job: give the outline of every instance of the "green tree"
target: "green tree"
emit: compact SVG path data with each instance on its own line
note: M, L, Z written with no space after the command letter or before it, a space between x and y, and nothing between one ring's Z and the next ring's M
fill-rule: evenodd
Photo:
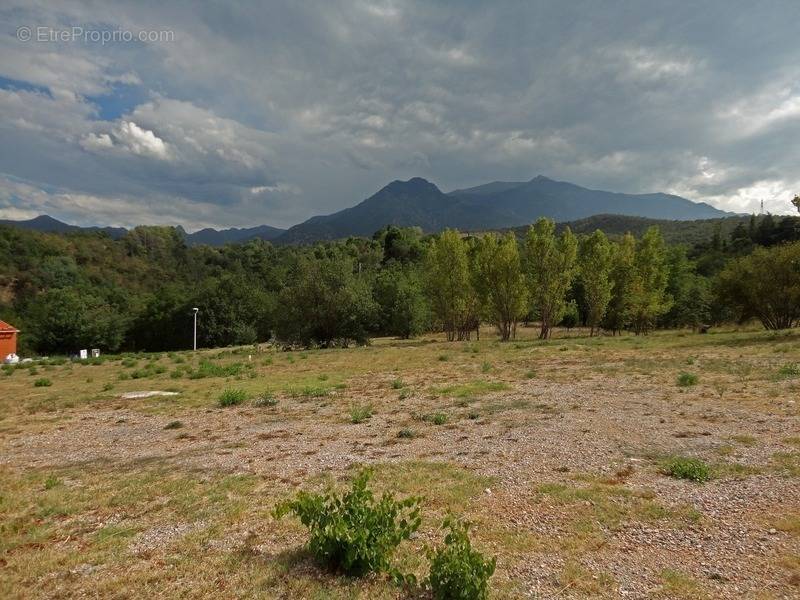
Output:
M636 334L646 334L654 327L658 318L669 310L672 304L671 298L667 295L666 290L668 279L668 269L666 257L666 248L659 229L655 226L649 228L642 237L638 244L634 261L634 270L630 290L630 303L628 307L628 321Z
M380 311L379 331L384 334L393 335L406 339L423 333L429 325L430 319L430 310L424 292L420 276L416 269L396 265L380 271L376 277L373 290L374 296Z
M579 251L579 275L582 286L583 297L586 309L586 322L590 328L590 336L594 335L596 329L602 321L612 297L613 283L611 276L613 256L613 248L604 233L597 229L592 235L583 239L580 244Z
M610 277L612 285L612 295L602 323L604 328L611 331L616 335L628 325L628 319L634 273L634 263L636 255L636 240L630 233L626 233L614 247Z
M540 339L550 338L552 327L561 320L566 300L566 294L574 277L576 269L577 241L568 226L560 236L555 236L555 224L549 219L542 218L530 227L525 240L525 270L530 300L541 322Z
M425 261L425 285L433 314L446 333L448 341L469 339L470 333L477 320L478 302L471 282L467 244L458 231L447 229L434 239L428 251Z
M527 292L522 271L519 249L515 236L510 233L500 237L490 233L478 240L475 250L473 277L474 286L478 295L483 315L495 325L503 342L515 338L517 325L527 309Z
M717 280L717 290L722 300L735 309L740 320L757 317L766 329L785 329L794 326L800 318L800 241L769 248L757 248L751 255L733 260L719 276Z
M356 275L353 259L343 256L317 258L300 257L290 284L281 291L275 316L276 334L282 341L306 346L317 345L328 347L335 345L347 346L350 342L367 343L369 330L374 328L377 317L377 306L372 297L372 291L365 277Z

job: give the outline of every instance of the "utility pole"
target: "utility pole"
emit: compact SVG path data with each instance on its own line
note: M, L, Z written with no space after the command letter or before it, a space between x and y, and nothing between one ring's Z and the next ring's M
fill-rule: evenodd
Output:
M194 324L193 327L193 350L197 351L197 317L199 309L195 306L193 309Z

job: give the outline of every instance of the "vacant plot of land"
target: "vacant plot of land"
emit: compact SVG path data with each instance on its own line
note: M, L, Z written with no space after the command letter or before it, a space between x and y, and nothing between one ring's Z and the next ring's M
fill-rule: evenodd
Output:
M293 519L275 521L269 514L275 503L297 490L345 483L363 463L375 467L375 487L425 496L423 524L418 535L400 547L396 560L404 570L426 575L424 548L441 540L440 521L451 509L472 521L475 546L499 559L491 590L496 598L660 597L667 598L790 598L800 594L800 332L726 331L708 335L670 332L643 337L564 337L543 343L533 339L534 329L523 329L521 341L499 344L487 330L479 342L447 343L436 337L412 341L379 340L369 348L291 352L252 349L111 357L84 365L54 361L0 373L0 597L131 597L396 598L404 593L386 578L348 579L324 572L304 551L305 530ZM178 392L166 395L130 392Z

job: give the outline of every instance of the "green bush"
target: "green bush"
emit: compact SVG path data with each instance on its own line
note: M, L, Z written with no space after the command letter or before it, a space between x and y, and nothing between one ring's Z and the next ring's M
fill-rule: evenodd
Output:
M686 387L693 386L697 384L699 380L697 375L691 373L685 372L681 372L677 378L677 385L680 387Z
M701 483L707 481L711 478L711 472L709 466L699 459L680 457L674 457L667 462L665 466L665 472L670 476L676 478L689 480Z
M443 527L449 530L444 539L444 546L429 552L430 567L429 584L435 600L482 600L488 598L489 581L495 570L496 558L487 559L479 552L472 548L468 533L470 524L460 521L451 515L444 520Z
M362 423L370 418L373 414L373 410L371 405L354 405L350 410L350 419L351 423L356 424Z
M405 387L405 383L400 379L394 379L391 384L393 389L401 389Z
M378 501L368 486L371 472L363 469L353 480L351 489L341 495L332 490L322 494L300 491L295 498L277 505L273 512L274 518L280 518L289 513L295 514L311 533L307 548L319 560L333 570L357 576L372 572L389 572L397 577L401 577L391 565L391 558L397 546L412 535L419 527L421 520L419 513L419 498L411 497L399 501L390 493L384 493Z
M52 385L52 381L50 379L46 378L39 378L34 381L34 386L37 387L48 387Z
M220 407L227 407L241 404L247 400L247 393L241 389L227 389L220 395L219 402Z
M435 413L430 415L429 419L433 424L438 425L444 425L448 420L448 416L444 413Z

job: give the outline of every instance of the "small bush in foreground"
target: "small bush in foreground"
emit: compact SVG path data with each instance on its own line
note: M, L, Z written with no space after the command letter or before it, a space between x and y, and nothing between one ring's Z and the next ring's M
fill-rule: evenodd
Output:
M435 599L440 600L462 599L467 600L482 600L488 598L489 581L495 570L496 558L487 559L479 552L472 548L468 533L469 525L449 515L443 523L443 527L449 530L444 539L444 546L429 552L430 568L429 583Z
M357 405L350 408L350 420L352 424L359 424L369 419L373 415L373 410L371 405Z
M800 376L800 363L787 363L780 367L778 371L778 376L782 378L792 378Z
M34 381L34 386L37 387L48 387L52 385L52 381L50 379L46 378L39 378Z
M676 457L669 460L665 466L665 472L671 477L699 482L703 482L708 481L711 477L711 472L709 466L699 459L691 458Z
M227 407L241 404L247 400L247 393L241 389L227 389L220 395L219 402L220 407Z
M412 535L420 527L419 498L411 497L398 501L391 493L384 493L378 501L368 486L370 471L364 470L353 480L351 489L341 495L331 490L323 494L299 492L294 499L280 504L273 510L273 516L278 519L292 512L309 530L308 550L319 560L333 570L357 576L372 572L389 572L397 577L402 577L391 565L391 558L397 546Z
M680 387L687 387L692 386L697 384L699 380L697 375L691 373L683 372L677 378L677 385Z

